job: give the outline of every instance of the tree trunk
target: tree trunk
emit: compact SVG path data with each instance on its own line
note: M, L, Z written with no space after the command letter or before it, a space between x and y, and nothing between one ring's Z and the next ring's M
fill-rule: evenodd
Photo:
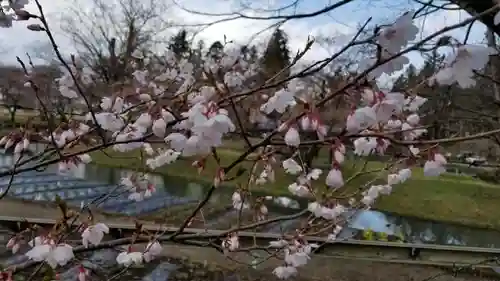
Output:
M13 108L9 108L10 118L10 123L15 127L16 125L15 118L16 120L15 116L16 118L17 107L14 106Z

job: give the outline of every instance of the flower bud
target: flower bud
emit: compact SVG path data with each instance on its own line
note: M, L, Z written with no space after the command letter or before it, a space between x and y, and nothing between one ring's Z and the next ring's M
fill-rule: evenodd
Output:
M32 31L45 31L45 27L44 29L41 25L37 24L31 24L27 26L28 29Z
M30 13L24 10L16 10L15 12L18 21L22 21L29 20L31 18L36 18L37 16Z

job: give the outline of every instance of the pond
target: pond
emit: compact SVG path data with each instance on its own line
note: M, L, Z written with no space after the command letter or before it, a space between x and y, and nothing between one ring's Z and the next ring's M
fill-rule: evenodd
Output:
M116 187L121 178L132 172L128 170L111 168L93 165L81 165L69 175L61 176L56 174L58 168L50 167L44 172L30 172L17 176L10 194L22 198L34 200L47 200L51 201L58 195L74 205L88 203L98 195L98 189L106 192L113 191L99 207L112 212L125 213L129 215L140 215L175 206L181 206L191 203L196 203L204 197L209 187L198 183L155 175L149 175L156 186L158 194L145 201L132 204L122 189ZM406 242L483 247L500 247L500 232L490 230L470 228L462 226L422 220L414 218L397 216L373 210L359 211L351 220L348 228L343 231L341 238L360 237L359 232L369 230L402 238ZM307 202L295 200L291 198L267 196L267 205L272 215L289 214L307 206ZM230 204L231 189L220 188L213 195L210 202L216 205ZM227 216L238 213L229 208L206 220L206 227L217 227L221 221L227 221ZM271 226L264 231L279 231L284 228L292 228L296 222L289 222ZM0 166L12 166L12 156L3 155L0 158ZM8 178L0 179L0 188L8 183ZM267 194L258 194L265 197Z

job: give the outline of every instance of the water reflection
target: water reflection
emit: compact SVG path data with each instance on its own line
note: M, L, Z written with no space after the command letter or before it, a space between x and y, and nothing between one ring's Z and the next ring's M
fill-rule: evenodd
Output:
M362 211L357 211L355 215L351 218L349 226L351 228L359 230L370 230L375 232L384 233L395 236L401 235L399 229L396 225L390 223L387 217L384 213L374 211L370 211L360 210Z
M413 218L387 214L380 212L371 210L369 211L362 211L351 220L350 227L354 229L365 230L369 229L376 232L384 232L390 235L402 237L404 241L416 243L454 245L477 247L488 247L495 248L500 247L500 232L492 230L473 228L450 224L435 222Z
M365 230L370 230L400 237L407 242L454 245L463 245L479 247L500 247L500 232L490 230L470 228L456 225L434 222L412 218L393 215L373 210L367 211L359 211L350 221L349 226L341 236L346 238L351 237L360 231ZM170 193L176 196L193 198L197 200L202 199L208 187L197 183L187 183L183 180L168 178L156 175L151 176L157 185L163 187ZM85 169L85 178L104 181L108 180L109 183L115 183L128 172L118 169L114 169L92 165L88 165ZM293 199L285 197L268 197L268 204L272 202L276 206L270 206L270 210L289 213L295 212L297 209L304 208L304 202L299 202ZM229 194L232 190L222 191L213 195L212 202L227 202ZM275 208L280 207L288 210L281 210Z
M301 207L298 201L296 200L291 199L287 197L279 196L281 197L277 197L273 198L271 196L273 202L278 205L283 207L296 210L301 208Z
M187 183L184 181L180 181L176 179L167 179L161 175L155 174L148 174L148 178L155 186L157 190L164 190L172 196L183 197L188 197L197 200L201 200L206 193L207 187L196 183ZM85 165L85 178L91 180L109 183L110 184L118 184L121 178L128 176L135 172L124 169L118 169L93 165ZM217 202L222 199L219 193L215 193L211 199L212 202Z
M454 225L398 216L376 211L358 211L350 221L349 225L340 236L346 238L351 237L364 230L370 230L400 237L407 242L473 246L480 247L500 247L500 232L482 229L477 229ZM158 190L162 189L172 196L197 200L202 199L205 195L208 187L198 183L188 182L184 179L165 177L158 175L149 175ZM106 184L118 184L121 178L129 175L131 171L123 169L117 169L93 165L82 165L70 172L71 176ZM306 206L307 202L300 202L290 198L266 196L270 211L281 213L292 213ZM211 202L228 202L233 190L220 188L211 198ZM0 157L0 166L11 167L14 161L12 156L5 155ZM46 199L45 194L41 197L40 193L32 199ZM57 166L52 166L47 169L53 172L57 172Z

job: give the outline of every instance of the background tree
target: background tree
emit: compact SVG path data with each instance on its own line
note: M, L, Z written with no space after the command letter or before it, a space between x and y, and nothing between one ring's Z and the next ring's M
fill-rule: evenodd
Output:
M170 39L169 48L171 50L175 53L178 59L179 59L186 56L190 57L191 49L190 44L187 39L187 32L185 29L181 29L179 32Z
M277 28L273 33L269 40L266 48L263 54L262 63L263 69L263 73L266 78L270 78L277 74L282 70L286 68L290 63L290 53L288 45L288 37L284 30ZM290 71L284 71L277 79L288 76Z
M209 56L215 59L219 59L222 57L223 53L224 45L219 41L214 41L210 46L207 53Z
M68 11L63 14L61 28L71 39L78 51L78 57L95 71L100 74L103 79L109 82L117 82L129 76L131 72L130 65L133 60L132 55L136 51L144 53L157 44L165 41L163 32L170 26L164 17L167 6L166 1L156 0L119 0L115 1L91 0L92 1L76 2Z

